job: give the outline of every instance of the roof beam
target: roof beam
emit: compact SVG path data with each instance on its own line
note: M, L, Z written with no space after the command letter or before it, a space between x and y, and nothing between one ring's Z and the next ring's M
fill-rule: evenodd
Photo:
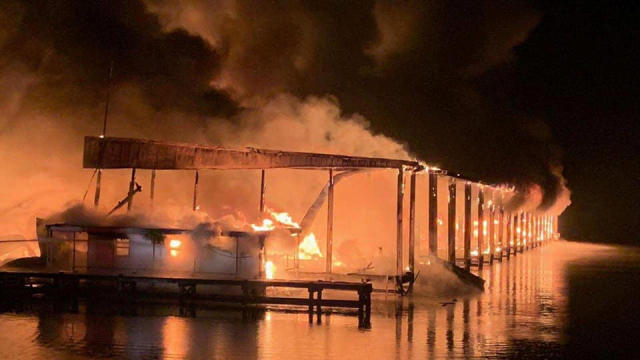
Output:
M122 168L155 169L171 170L186 169L253 169L286 168L311 169L336 168L346 169L359 168L395 168L406 167L416 169L421 167L417 161L349 156L341 155L265 150L252 148L234 149L220 147L137 139L85 136L83 167L88 168L117 169Z

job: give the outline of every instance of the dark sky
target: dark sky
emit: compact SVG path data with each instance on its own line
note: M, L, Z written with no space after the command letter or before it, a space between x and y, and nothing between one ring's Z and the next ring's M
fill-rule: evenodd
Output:
M544 14L541 21L528 39L516 49L515 76L516 83L511 94L517 107L523 111L544 118L551 128L555 139L562 148L565 174L572 190L572 204L562 217L562 233L569 238L609 242L638 243L640 230L640 118L640 79L638 68L640 61L640 4L635 2L631 5L620 2L577 2L567 5L550 1L539 5Z
M100 115L106 90L106 70L110 61L116 62L112 90L135 86L143 103L160 113L180 111L205 125L220 115L232 121L239 110L259 106L268 98L285 92L304 99L308 96L333 95L346 115L360 113L371 123L371 129L403 142L418 158L487 182L509 182L525 188L537 183L545 193L542 207L553 205L561 179L552 171L562 165L574 202L561 218L562 232L567 238L590 241L636 243L640 232L638 137L640 6L633 2L603 2L437 0L396 2L374 1L195 1L187 3L174 0L150 1L133 0L87 1L0 1L0 84L9 96L0 99L0 108L4 109L19 97L23 111L63 116L82 106ZM11 127L11 121L0 120L0 132Z

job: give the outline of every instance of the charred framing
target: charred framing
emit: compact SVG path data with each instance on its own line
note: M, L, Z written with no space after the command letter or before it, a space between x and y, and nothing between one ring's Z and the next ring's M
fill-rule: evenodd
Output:
M204 169L236 170L243 169L261 170L260 193L260 212L265 213L266 169L324 170L328 172L327 195L327 228L325 273L332 273L334 187L341 174L364 169L397 169L396 254L396 277L402 278L406 276L403 262L404 232L403 228L404 212L405 173L410 175L408 254L408 272L412 282L416 264L415 206L416 202L416 175L425 173L428 177L428 245L429 255L433 260L438 258L438 226L441 221L438 217L438 176L450 177L448 184L447 229L442 233L446 240L445 262L454 269L470 271L472 264L482 269L486 252L491 264L496 256L501 262L503 255L509 257L512 249L521 251L530 243L549 239L555 228L554 218L545 214L549 220L543 234L532 236L531 232L537 230L531 219L532 214L504 212L505 189L493 187L456 176L449 175L446 171L427 167L418 161L300 152L269 150L252 148L234 149L221 147L125 138L86 136L85 140L83 164L84 168L105 169L132 169L131 187L135 182L135 169L147 169L152 171L152 190L156 170L195 170L193 208L197 209L198 171ZM462 259L457 259L456 234L457 227L456 208L456 183L464 180L463 241ZM478 189L476 197L477 217L475 223L472 216L472 186ZM485 193L491 196L491 201L485 204ZM471 249L473 237L477 246L475 252ZM460 260L462 268L456 266ZM471 224L477 224L475 231Z

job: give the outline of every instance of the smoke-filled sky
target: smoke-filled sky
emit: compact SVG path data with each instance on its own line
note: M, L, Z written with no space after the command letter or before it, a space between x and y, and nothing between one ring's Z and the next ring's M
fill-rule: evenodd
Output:
M67 193L64 173L80 166L78 151L84 134L100 134L110 62L114 62L108 135L154 138L240 146L264 146L272 148L395 157L415 157L468 176L492 182L507 182L526 187L536 184L543 190L542 207L552 206L562 189L562 170L575 197L563 230L569 236L605 241L630 241L629 228L619 219L615 236L599 223L624 215L608 210L608 201L638 212L637 202L615 190L615 185L637 197L637 176L616 169L638 170L637 160L623 143L637 127L634 86L625 86L634 72L629 57L638 60L634 12L584 4L579 8L548 2L455 0L413 1L174 1L6 1L0 4L0 159L9 164L0 179L9 200L0 208L15 209L37 200L39 194L17 195L15 188L28 188L46 178L37 174L45 169L57 173L45 179ZM605 168L619 175L601 176ZM86 187L86 177L76 181Z

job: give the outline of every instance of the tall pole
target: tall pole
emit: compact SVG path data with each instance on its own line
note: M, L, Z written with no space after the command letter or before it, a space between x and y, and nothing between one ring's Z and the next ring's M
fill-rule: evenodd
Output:
M133 194L135 183L136 168L132 168L130 184L129 185L129 196L127 208L127 211L130 211L132 207L133 199Z
M108 113L109 112L110 94L111 83L113 72L113 61L111 61L110 65L108 78L106 99L104 116L103 119L103 126L100 138L104 138L106 136ZM94 207L98 208L100 199L101 185L102 169L98 168L97 171L96 187L94 199ZM102 162L102 152L100 159Z
M448 202L448 260L451 264L455 264L456 258L455 244L456 236L456 182L454 178L451 178L448 188L449 193Z
M333 169L329 169L329 176L328 199L327 225L326 254L326 273L332 273L332 255L333 233L334 211L334 182Z
M397 212L396 216L397 238L396 250L397 252L397 261L396 271L397 275L401 275L403 272L403 207L404 185L403 178L404 180L404 170L401 166L398 170L397 187Z
M409 271L413 273L415 272L415 212L416 190L416 173L412 171L410 179L410 209L409 242Z
M438 248L437 237L437 174L433 172L429 172L429 196L428 200L429 210L429 220L428 224L429 230L429 252L431 256L437 257L438 256L437 252Z
M471 212L472 202L472 186L470 182L465 182L465 195L464 230L464 265L466 270L469 270L471 265L471 256L470 252L471 246L472 224Z

